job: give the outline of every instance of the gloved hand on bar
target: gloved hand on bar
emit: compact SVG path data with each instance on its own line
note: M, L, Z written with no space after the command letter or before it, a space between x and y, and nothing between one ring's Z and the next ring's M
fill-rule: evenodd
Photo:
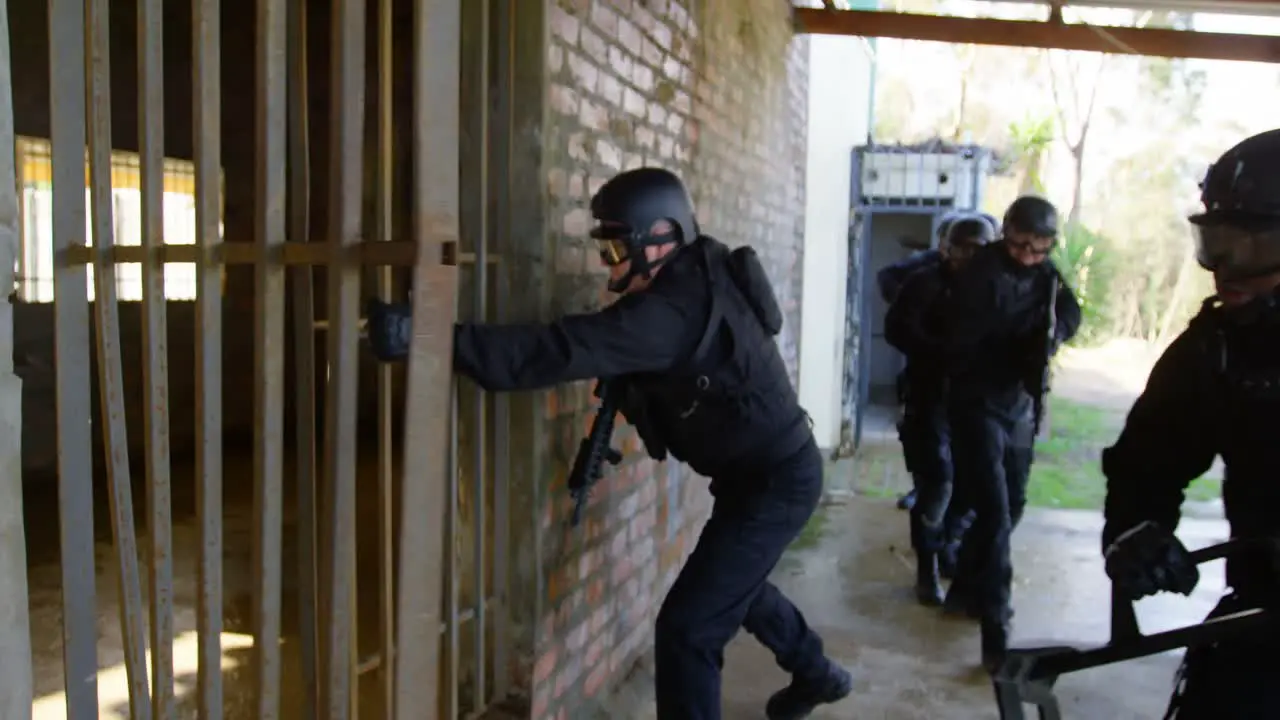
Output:
M412 319L411 308L408 303L389 303L371 297L366 304L367 334L371 349L376 358L383 362L394 362L404 360L408 354L412 337Z

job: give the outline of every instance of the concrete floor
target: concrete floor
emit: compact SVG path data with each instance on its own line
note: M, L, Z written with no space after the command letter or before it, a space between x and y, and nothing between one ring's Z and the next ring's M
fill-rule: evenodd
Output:
M775 580L806 614L811 625L823 636L830 656L844 663L856 675L855 691L849 699L815 714L815 718L906 720L948 718L980 719L997 717L990 682L978 665L979 645L976 623L944 618L937 612L917 605L912 598L913 558L907 540L906 514L894 509L892 501L858 499L828 508L825 536L817 547L790 554L775 573ZM1101 520L1096 513L1073 511L1030 511L1015 538L1015 646L1103 644L1108 634L1109 588L1097 553ZM1181 654L1172 653L1064 677L1057 686L1065 717L1095 720L1161 717ZM761 718L766 697L788 681L767 652L744 632L729 646L724 671L725 718ZM1223 590L1221 562L1205 567L1202 582L1191 598L1157 596L1139 605L1139 618L1144 631L1152 632L1200 621ZM1221 520L1185 520L1179 534L1191 548L1224 540L1227 528Z

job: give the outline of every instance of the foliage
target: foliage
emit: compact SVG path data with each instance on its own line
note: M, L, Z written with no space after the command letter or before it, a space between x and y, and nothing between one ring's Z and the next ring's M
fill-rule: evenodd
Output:
M1086 346L1107 340L1108 333L1108 295L1116 273L1115 255L1108 251L1106 239L1081 225L1067 226L1051 258L1067 283L1075 293L1082 310L1082 321L1080 331L1072 341L1071 345Z
M1038 116L1029 114L1009 125L1010 151L1024 175L1020 189L1022 193L1034 192L1040 194L1045 192L1041 169L1046 153L1056 137L1054 117L1047 115Z

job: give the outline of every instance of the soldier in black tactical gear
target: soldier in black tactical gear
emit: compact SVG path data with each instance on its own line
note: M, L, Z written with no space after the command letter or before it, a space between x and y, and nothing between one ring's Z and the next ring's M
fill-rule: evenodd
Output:
M805 717L818 705L837 701L852 692L851 674L825 657L822 642L795 606L766 578L817 507L822 489L823 461L775 341L783 318L765 273L751 248L731 249L698 231L691 200L681 180L663 169L644 168L622 173L604 184L590 201L596 225L591 232L610 275L609 288L621 296L600 312L567 316L549 324L456 326L454 368L490 391L526 390L592 378L608 378L625 392L620 412L636 427L650 455L658 460L673 456L710 480L716 504L699 540L657 614L655 637L657 716L668 720L720 718L722 652L741 627L770 649L793 681L770 698L765 712L773 720ZM407 349L407 309L401 308L369 322L381 358L403 357Z
M929 250L920 251L887 266L878 271L876 276L877 284L882 298L887 305L892 305L908 276L920 269L939 266L943 261L942 247L945 243L951 223L965 214L959 211L952 210L943 214L939 221L937 229L937 247Z
M971 518L961 495L953 492L953 473L946 402L945 311L952 275L960 270L977 249L994 241L993 227L977 215L955 219L942 246L943 263L919 270L910 275L885 318L885 338L906 356L904 414L899 427L904 456L912 473L918 498L911 510L911 541L917 556L916 596L923 605L942 605L943 599L939 576L940 559L949 556L954 576L954 554L960 545L961 525Z
M1134 599L1162 591L1191 593L1199 574L1175 535L1185 489L1221 455L1225 466L1223 500L1232 538L1262 541L1280 536L1280 447L1275 430L1280 412L1280 129L1244 139L1212 165L1202 185L1203 212L1189 218L1198 235L1198 261L1215 276L1216 294L1159 358L1116 443L1104 451L1101 463L1108 482L1102 543L1108 575ZM1280 630L1188 650L1166 718L1234 720L1280 718ZM1209 617L1260 607L1280 609L1280 565L1275 552L1259 551L1227 559L1227 580L1230 590Z
M1010 538L1023 512L1033 450L1036 399L1027 391L1039 382L1054 351L1076 334L1081 318L1080 306L1048 257L1056 242L1059 215L1053 205L1040 197L1024 196L1014 201L1004 215L1001 240L978 249L970 263L953 278L951 302L947 303L949 406L952 457L958 482L977 515L960 548L959 569L945 600L946 611L963 613L981 620L983 665L993 672L1006 652L1012 612Z

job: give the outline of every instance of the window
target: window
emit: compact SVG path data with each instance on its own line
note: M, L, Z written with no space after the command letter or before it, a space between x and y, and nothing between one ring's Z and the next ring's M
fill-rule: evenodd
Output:
M49 141L41 139L19 137L16 149L19 171L18 181L22 206L20 235L22 244L17 267L17 295L20 302L47 303L54 300L51 158ZM163 204L164 243L174 245L194 245L196 224L193 162L173 159L164 159ZM139 156L135 153L113 152L111 161L112 207L115 242L120 245L140 245L142 227ZM194 263L167 263L164 268L164 290L166 299L172 301L193 300L196 296L196 269ZM142 299L141 265L136 262L116 265L116 289L120 301L138 301ZM91 194L86 186L86 214L85 245L92 246ZM94 300L93 267L86 267L89 300Z

